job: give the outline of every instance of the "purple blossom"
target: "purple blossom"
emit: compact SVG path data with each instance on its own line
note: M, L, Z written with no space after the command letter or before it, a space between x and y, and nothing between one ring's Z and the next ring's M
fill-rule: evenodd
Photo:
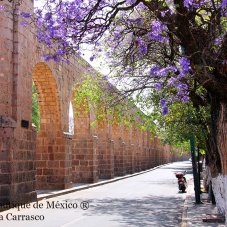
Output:
M189 101L189 92L186 90L182 89L178 89L177 95L177 99L180 101L184 102L185 103Z
M148 33L148 38L151 40L163 43L168 43L168 39L169 38L165 37L165 33L167 30L167 26L159 21L158 20L154 20L153 22L152 20L151 27L151 32Z
M184 6L188 9L194 9L198 8L202 6L208 5L208 6L210 5L210 1L206 0L198 0L200 1L196 0L184 0Z
M190 61L185 57L181 57L179 61L180 67L180 72L184 75L189 74L191 68L190 65Z
M29 25L27 21L23 21L19 24L21 24L21 26L26 27Z
M93 61L95 58L95 56L93 55L88 59L91 61Z
M169 113L169 111L168 106L166 106L162 108L162 114L165 115Z
M162 114L165 115L169 113L169 109L168 108L166 98L165 100L164 98L160 100L161 110L162 108Z
M160 89L163 87L162 83L155 83L154 87L158 90L162 90Z
M223 9L225 9L227 6L227 0L222 0L221 7Z
M160 103L161 107L165 107L167 104L166 98L165 100L164 98L160 100Z
M64 49L58 49L56 53L56 54L60 56L64 56L66 54Z
M161 16L163 17L167 14L169 13L172 14L172 11L169 9L161 12Z
M24 18L30 18L31 16L31 14L26 12L21 12L21 14L20 15Z
M121 32L119 32L115 31L114 35L114 39L115 41L120 39L122 35L121 36Z
M177 79L175 77L171 77L168 81L167 85L170 86L175 86L177 82Z
M52 13L51 12L47 12L44 16L44 18L45 20L51 22L49 20L53 19L52 18Z
M146 55L148 50L147 45L143 40L142 38L138 38L137 40L138 44L139 54L142 55Z
M126 74L130 73L134 70L132 68L128 68L123 72Z
M130 5L134 4L136 1L137 0L126 0L126 3Z
M55 54L52 56L52 59L56 62L60 62L61 61L61 57L59 55Z
M221 7L221 13L223 17L227 17L227 0L223 0L220 7Z
M44 56L43 54L44 61L48 62L48 61L52 60L52 57L50 55L46 54Z
M0 12L5 10L5 6L4 5L0 5Z
M186 90L188 89L188 85L184 83L178 83L177 88L179 91Z
M159 77L163 77L172 72L175 72L176 71L176 67L172 66L162 67L155 66L151 68L150 71L150 75L152 76Z
M152 21L151 25L153 34L158 35L162 33L162 32L167 30L167 29L166 25L157 20L153 20L155 21Z
M193 0L184 0L184 5L186 8L190 8L193 4Z
M42 16L42 10L37 8L34 10L34 11L36 15Z
M189 96L188 95L184 95L181 99L182 102L187 103L189 100Z
M215 39L214 44L217 46L221 45L223 41L223 37L219 37ZM226 1L227 1L227 0L226 0Z

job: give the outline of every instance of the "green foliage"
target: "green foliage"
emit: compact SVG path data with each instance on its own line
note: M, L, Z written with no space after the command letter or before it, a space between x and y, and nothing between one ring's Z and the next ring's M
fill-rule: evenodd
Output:
M103 80L103 78L99 76L96 77L88 75L84 79L82 83L76 85L75 90L74 104L77 110L75 114L80 114L80 110L88 112L95 111L96 115L96 120L90 124L92 127L96 127L98 121L100 121L108 119L108 121L117 122L129 127L135 122L136 115L134 102L130 99L124 100L119 100L123 98L120 95L118 90L114 87L107 81Z
M139 95L133 99L128 98L126 102L118 102L113 104L113 102L116 98L116 94L107 89L108 85L104 82L102 78L97 77L96 79L91 76L87 76L81 84L76 87L75 104L78 109L82 108L87 111L96 110L96 120L90 124L92 127L96 127L98 121L106 120L107 119L124 125L129 127L134 126L158 136L164 144L169 144L184 151L189 149L189 138L191 134L194 134L201 149L206 150L207 128L207 123L209 119L209 109L204 107L200 107L197 109L193 107L192 103L175 103L170 106L170 114L163 116L160 111L159 101L159 97L157 93L149 93L149 96L143 97ZM146 112L150 108L150 113ZM135 106L135 102L139 108ZM79 112L75 113L79 115Z
M34 82L32 85L32 122L35 126L38 132L40 129L40 112L39 108L38 95Z
M167 115L163 115L160 110L160 99L164 98L168 99L168 93L169 95L168 87L165 87L161 93L157 92L153 89L149 90L149 92L140 93L136 96L135 101L140 107L143 111L140 115L143 120L144 128L149 131L158 136L164 144L169 144L177 148L182 148L182 150L189 150L189 139L192 134L196 137L197 144L203 151L207 150L206 145L206 140L207 142L209 132L208 127L210 120L210 111L208 103L206 107L202 106L193 106L192 102L187 103L177 102L169 105L169 112ZM197 91L196 95L203 97L205 93L204 89L200 87Z
M75 116L76 115L80 114L80 111L84 111L89 112L96 109L96 107L100 106L102 104L103 100L102 98L104 94L100 86L98 77L96 78L95 78L91 76L86 76L83 81L82 83L76 85L75 89L74 104L76 108ZM99 109L98 108L97 120L101 120L105 117L104 112ZM92 122L91 126L94 127L96 126L96 122Z
M173 145L178 148L189 149L189 139L192 134L196 137L197 145L204 150L206 149L206 143L208 132L207 127L207 123L209 119L209 113L208 108L200 107L199 109L195 109L192 105L192 103L176 103L171 105L169 114L164 116L160 113L158 107L154 108L154 111L150 115L151 119L155 121L157 126L156 129L158 135L164 143L167 143Z

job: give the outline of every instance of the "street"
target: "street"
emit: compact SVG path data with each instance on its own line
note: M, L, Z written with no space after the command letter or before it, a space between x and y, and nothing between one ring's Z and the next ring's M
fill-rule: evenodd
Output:
M175 171L187 170L186 180L192 179L191 168L191 162L180 162L169 164L146 173L108 184L72 193L46 200L42 200L37 203L32 203L27 206L20 206L0 213L0 226L21 227L31 226L34 227L38 226L53 227L70 227L77 226L82 227L103 226L107 227L134 226L178 226L182 213L184 200L187 194L178 192L177 180L174 174Z

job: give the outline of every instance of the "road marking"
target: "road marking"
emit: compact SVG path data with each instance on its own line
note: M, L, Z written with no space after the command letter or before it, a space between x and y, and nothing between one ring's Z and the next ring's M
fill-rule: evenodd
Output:
M190 179L188 183L188 190L185 198L185 202L184 202L182 215L181 220L180 227L187 227L188 225L188 221L187 214L188 208L187 204L189 199L192 187L191 186L190 188L192 179Z

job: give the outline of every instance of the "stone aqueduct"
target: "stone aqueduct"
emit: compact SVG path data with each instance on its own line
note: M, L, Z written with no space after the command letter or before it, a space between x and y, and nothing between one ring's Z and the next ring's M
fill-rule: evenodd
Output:
M13 9L13 3L7 3L7 10L0 14L0 141L0 202L23 202L35 200L37 196L36 189L63 189L72 187L73 183L82 182L95 182L99 179L110 178L143 170L179 159L171 151L171 146L162 146L157 138L152 138L150 134L135 128L128 128L121 125L111 125L105 120L95 128L90 128L90 123L95 117L94 113L81 112L74 117L75 131L74 135L68 134L69 122L69 105L73 98L74 93L73 86L80 81L82 75L96 72L86 63L78 58L71 59L71 64L56 64L52 62L45 63L42 59L42 54L45 47L38 45L33 29L20 26L21 20L18 16L19 11ZM32 79L38 88L41 117L41 127L40 132L36 132L32 125ZM26 0L19 6L19 10L27 11L32 10L33 6L32 0Z

